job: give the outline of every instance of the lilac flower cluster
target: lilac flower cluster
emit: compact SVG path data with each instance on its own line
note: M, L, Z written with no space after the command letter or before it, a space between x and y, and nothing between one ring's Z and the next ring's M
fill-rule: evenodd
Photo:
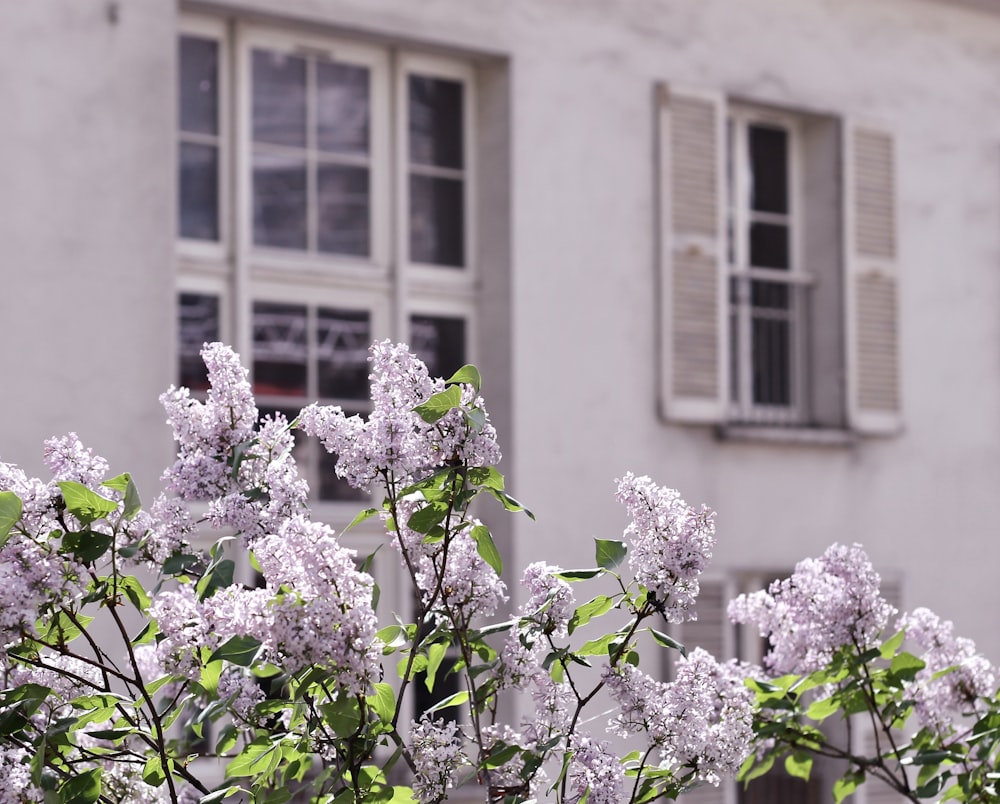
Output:
M411 722L410 753L415 772L412 788L417 800L423 804L442 801L447 795L447 791L453 788L457 771L461 766L469 764L469 760L463 750L461 736L454 721L433 720L426 718Z
M790 578L773 582L768 590L740 596L729 604L729 616L733 622L757 626L761 636L768 639L771 648L764 660L766 667L776 675L812 672L826 665L838 649L849 647L862 651L876 644L894 609L880 594L880 579L860 545L847 546L833 544L820 557L801 560Z
M611 751L607 742L595 740L589 736L574 735L571 741L572 757L568 770L570 783L576 795L576 801L581 800L587 793L587 801L593 804L618 804L622 800L625 778L622 766L616 755Z
M529 590L529 597L521 609L521 615L532 619L542 631L555 637L566 637L568 633L568 625L575 609L575 600L572 588L568 582L558 577L561 568L541 562L534 562L523 571L521 584Z
M918 608L898 619L897 626L924 651L920 657L926 664L909 686L909 695L914 702L915 711L922 724L943 736L953 733L956 717L984 713L984 698L993 694L996 687L996 671L989 661L977 652L973 640L955 636L952 622L943 620L927 608Z
M31 804L44 801L44 792L32 783L31 778L30 755L25 749L12 745L1 745L0 750L0 777L5 781L0 787L0 804Z
M699 577L706 567L715 543L714 512L705 507L698 511L685 503L676 490L658 486L645 476L637 477L629 471L618 483L617 500L627 507L631 520L624 533L625 539L630 542L629 563L639 584L646 588L668 621L678 623L693 618L691 607L699 592Z
M658 750L663 761L675 769L688 768L695 771L699 779L717 785L723 776L734 775L750 752L752 741L753 694L743 683L749 668L733 662L722 664L704 650L698 648L679 660L675 680L666 683L657 681L630 664L605 667L603 677L610 695L619 708L609 728L621 736L644 735L650 746Z
M457 460L471 466L493 465L501 459L495 431L489 421L480 396L471 386L462 386L462 405L468 409L478 409L483 416L478 426L461 410L455 408L435 423L425 422L413 409L446 387L443 380L430 378L425 364L409 352L407 345L384 341L373 344L370 351L372 410L366 421L358 416L346 416L340 407L312 405L303 410L300 417L300 426L306 433L318 437L330 453L337 454L336 473L354 487L368 491L381 473L391 477L394 483L406 485L409 480L420 477L449 461Z

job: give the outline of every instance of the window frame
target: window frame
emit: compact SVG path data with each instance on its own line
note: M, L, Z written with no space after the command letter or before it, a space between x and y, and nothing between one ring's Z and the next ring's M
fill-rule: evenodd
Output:
M737 424L803 425L808 421L809 384L807 355L810 335L809 288L815 280L804 268L803 235L805 220L801 121L795 114L758 106L729 102L724 115L728 134L724 137L726 173L732 180L726 182L724 198L725 219L731 223L732 235L724 234L727 291L729 370L727 420ZM789 340L789 405L760 404L753 399L753 308L750 294L753 281L766 281L787 286L791 302L789 320L792 336ZM783 214L752 210L750 189L752 182L749 151L749 130L754 125L778 128L786 132L788 145L786 157L788 212ZM789 266L788 270L751 266L750 261L750 227L752 223L773 221L789 227ZM729 286L735 282L738 288L736 301Z

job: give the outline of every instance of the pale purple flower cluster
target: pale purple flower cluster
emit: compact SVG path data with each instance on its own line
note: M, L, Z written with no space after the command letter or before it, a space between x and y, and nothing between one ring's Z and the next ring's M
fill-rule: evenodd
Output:
M446 798L448 790L453 788L457 771L461 766L469 764L469 760L463 750L461 735L455 722L425 718L411 723L410 752L415 771L412 787L417 800L423 804L442 801Z
M996 671L989 661L977 652L973 640L955 636L952 621L943 620L927 608L918 608L898 619L897 628L905 630L907 637L915 642L923 651L920 657L926 664L909 686L908 693L914 702L915 711L922 724L944 737L954 730L955 717L982 712L984 698L993 694L996 683Z
M541 562L534 562L523 571L521 584L529 590L529 598L521 608L521 615L532 619L542 631L556 637L566 637L568 633L568 625L575 609L575 598L570 584L557 576L562 568Z
M252 674L240 667L229 665L223 670L218 683L218 695L220 699L231 699L230 708L238 717L247 722L251 722L255 720L253 708L265 698L264 692L257 680Z
M729 616L733 622L757 626L761 636L769 640L771 650L764 659L765 666L775 675L812 672L826 665L836 651L844 647L852 647L860 651L875 646L894 609L880 594L880 579L860 545L847 546L833 544L820 557L807 559L798 563L792 577L772 583L768 590L740 596L729 604Z
M64 436L50 438L44 442L43 459L52 476L54 481L73 481L96 490L107 477L109 466L104 458L94 455L90 449L84 447L75 433L72 432Z
M25 749L12 745L0 745L0 779L4 780L0 787L0 804L26 804L44 801L44 792L32 783L30 763L31 757Z
M588 804L619 804L623 799L625 777L622 766L616 755L611 751L607 742L594 740L589 736L573 735L571 742L572 758L569 767L569 779L576 797L574 801L580 801L586 793Z
M658 486L645 476L637 477L629 471L618 483L617 500L626 506L632 521L624 531L625 539L630 542L629 563L639 584L647 589L667 620L677 623L694 618L691 608L699 592L699 577L706 567L715 543L714 512L704 507L699 511L687 505L676 490Z
M610 695L620 707L609 728L620 736L645 735L649 745L656 748L664 761L676 768L689 768L695 770L699 779L717 785L722 777L734 775L750 752L752 742L753 695L743 682L748 669L735 663L722 664L704 650L698 648L678 661L676 678L671 682L659 682L628 663L605 668L603 677Z
M501 459L495 432L482 405L482 400L471 387L463 387L462 405L482 410L483 424L474 426L461 410L453 410L435 423L425 422L413 409L446 387L443 380L430 378L424 363L410 353L406 345L382 341L373 344L370 351L372 411L365 422L360 416L346 416L340 407L312 405L302 411L299 425L306 433L320 438L327 450L337 455L336 473L354 487L368 491L379 474L385 473L404 483L427 473L449 461L460 461L472 466L493 465Z
M156 620L164 638L156 645L156 654L161 664L168 673L184 676L192 680L198 680L201 665L200 650L203 646L211 648L217 646L216 637L207 623L192 585L183 585L178 588L164 591L155 597L149 607L149 615Z

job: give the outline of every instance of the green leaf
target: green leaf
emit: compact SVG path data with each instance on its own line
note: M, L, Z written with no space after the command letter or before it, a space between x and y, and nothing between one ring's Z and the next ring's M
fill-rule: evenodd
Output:
M609 645L620 636L617 634L608 634L586 642L581 647L574 652L578 655L583 656L608 654Z
M744 762L738 774L738 779L746 785L753 780L762 776L769 772L773 766L775 759L774 755L770 754L766 756L759 762L756 761L756 756L752 753Z
M13 492L9 491L0 492L0 548L6 543L9 537L10 531L20 518L22 513L23 507L22 502L18 496Z
M668 635L651 627L648 629L655 642L663 647L670 649L678 650L684 656L688 655L685 646Z
M461 406L461 387L452 384L443 391L433 395L425 402L413 409L425 422L432 424L437 422L455 408Z
M440 642L429 645L427 651L427 660L424 683L428 692L433 692L434 685L437 671L447 651L447 644Z
M428 714L447 708L458 706L468 701L469 695L467 691L463 690L446 697L427 710Z
M254 662L259 654L262 643L253 637L245 636L233 636L211 654L209 661L222 660L228 661L233 664L249 668Z
M833 788L833 793L836 804L840 804L846 797L850 795L864 782L865 776L864 772L860 771L846 774L835 782Z
M224 755L233 749L237 742L238 733L235 726L231 723L226 725L220 734L216 744L216 753L219 755Z
M599 595L577 608L572 616L568 625L569 633L573 633L575 629L586 624L595 617L599 617L608 611L612 606L614 601L611 597L604 595Z
M269 760L278 747L263 737L258 737L252 742L246 745L240 753L228 765L225 772L227 778L256 775L265 771L268 766Z
M366 508L359 512L353 519L341 532L342 534L363 523L375 515L379 513L379 509L373 508Z
M484 467L471 467L468 471L468 478L470 483L476 486L500 491L504 491L505 481L503 476L495 467L489 466Z
M106 498L94 492L85 486L74 481L59 481L58 485L61 491L68 512L85 524L89 524L116 511L118 507L117 502Z
M199 804L217 804L232 795L241 792L242 788L234 785L225 788L219 789L201 798Z
M140 613L145 613L151 601L142 584L135 576L125 576L119 580L119 587L124 589L126 595Z
M598 568L596 569L590 569L568 570L562 571L555 574L556 577L572 582L582 580L589 580L605 572L605 570Z
M60 789L60 798L63 804L93 804L100 798L102 786L101 782L102 768L93 768L93 769L79 773L65 782Z
M198 556L189 554L176 554L171 556L164 562L162 570L164 575L173 575L182 574L198 566L201 560Z
M901 630L883 642L880 651L881 658L888 660L899 650L905 638L905 631Z
M526 508L518 501L503 491L487 487L488 491L501 503L505 510L512 512L524 512L530 519L534 520L535 516L530 510Z
M894 656L890 665L890 673L897 678L904 681L911 681L916 675L916 674L926 666L925 662L913 655L907 652L901 652Z
M141 502L137 488L134 483L130 474L126 472L104 482L103 486L122 492L124 496L123 501L123 516L127 519L131 520L141 509Z
M216 590L229 587L233 584L235 565L231 559L225 559L212 566L198 584L199 592L199 601L203 601L210 597Z
M142 776L143 781L152 786L156 787L162 784L166 778L161 759L159 755L152 755L147 760L143 769Z
M489 530L485 525L480 524L473 527L471 531L471 536L477 544L477 551L480 556L498 575L502 574L502 560L499 552L496 547Z
M596 562L599 567L608 570L612 570L621 564L626 555L627 549L626 545L620 541L595 539L596 547Z
M352 736L358 729L361 718L360 709L357 700L351 697L343 696L330 703L323 704L320 708L324 716L325 721L334 731L338 737L347 739Z
M816 721L821 721L840 710L840 702L831 697L822 699L818 700L811 703L806 712L806 717Z
M809 781L811 771L813 763L813 758L807 754L801 752L797 752L786 757L784 765L788 775L808 781Z
M62 543L63 549L72 553L76 559L86 564L93 563L106 553L113 541L112 535L88 530L67 533L63 536Z
M479 371L474 365L466 364L460 368L449 378L445 381L447 385L452 385L460 383L464 383L470 385L475 389L477 393L481 390L482 379Z
M407 527L418 533L427 534L436 526L440 524L448 515L450 508L446 503L431 503L414 512L409 518L407 522Z
M391 723L395 710L395 692L391 685L381 682L374 684L375 691L375 695L368 698L368 702L379 717L382 722L387 724Z

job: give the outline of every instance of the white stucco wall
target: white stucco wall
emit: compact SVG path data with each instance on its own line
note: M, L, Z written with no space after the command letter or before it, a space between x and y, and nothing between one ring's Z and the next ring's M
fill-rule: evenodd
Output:
M449 47L506 61L509 83L510 296L507 332L494 321L484 337L510 346L511 399L501 402L512 491L534 510L538 522L517 521L515 567L541 557L567 565L590 563L592 536L617 537L626 520L613 498L614 479L629 468L679 488L690 502L707 502L719 511L717 569L782 568L836 540L864 542L879 567L904 579L906 605L930 604L1000 662L1000 632L993 626L1000 595L994 576L1000 553L1000 145L1000 14L923 0L507 0L500 2L457 0L284 0L221 0L209 8L245 18L258 15L404 42ZM843 116L874 117L896 132L899 190L904 433L839 448L720 442L711 428L668 425L657 416L655 184L652 88L657 81L705 87L753 101ZM174 87L176 8L172 2L121 1L117 23L98 0L5 4L0 11L0 95L6 109L0 129L0 264L5 282L0 305L6 336L0 457L37 468L41 438L73 427L119 468L132 468L149 486L170 455L157 396L173 375Z

